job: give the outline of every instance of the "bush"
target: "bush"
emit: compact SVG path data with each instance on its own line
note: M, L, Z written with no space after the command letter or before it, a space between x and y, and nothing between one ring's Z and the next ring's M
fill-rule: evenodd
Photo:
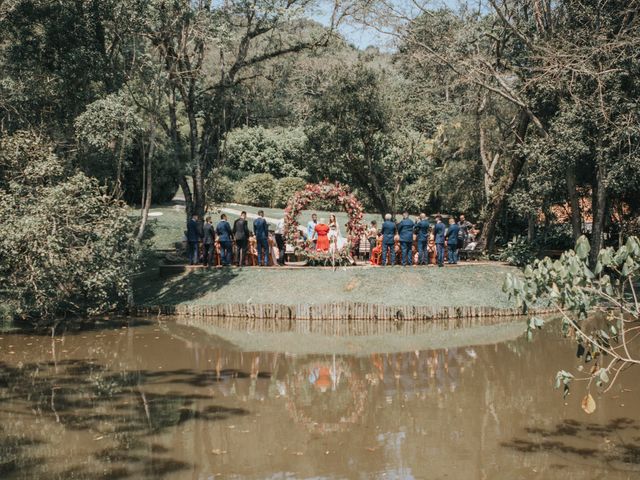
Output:
M134 223L128 216L128 209L124 203L115 201L101 190L97 181L81 173L68 173L62 161L53 154L51 146L34 136L20 133L3 139L0 144L0 219L0 291L10 302L16 317L49 320L61 315L77 316L99 314L126 306L131 292L130 280L137 264L138 256L133 237Z
M207 178L206 183L207 198L210 203L215 204L221 204L233 201L235 189L235 183L230 179L217 170L213 170Z
M565 223L561 224L551 224L545 229L540 229L535 239L536 244L540 246L543 249L554 249L567 250L573 248L573 238L572 227L570 223Z
M276 190L274 201L274 206L280 208L284 208L291 197L297 192L304 189L307 183L304 179L297 177L286 177L277 181Z
M270 207L273 203L276 191L276 183L274 177L269 174L256 174L248 176L237 185L235 198L236 202L254 206Z
M302 129L293 128L276 128L268 129L259 126L257 127L246 127L233 130L227 134L224 146L225 164L234 169L252 173L268 173L277 178L281 178L289 176L305 176L306 152L307 139Z
M518 236L508 243L506 248L500 253L499 259L515 266L523 267L533 262L536 257L536 249L523 237Z

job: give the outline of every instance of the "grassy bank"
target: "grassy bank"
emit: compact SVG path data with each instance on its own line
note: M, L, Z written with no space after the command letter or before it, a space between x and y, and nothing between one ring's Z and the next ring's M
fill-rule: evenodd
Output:
M502 291L502 286L506 273L518 271L512 267L495 264L471 264L439 269L435 267L417 268L386 268L364 267L341 268L337 270L314 268L295 269L259 268L201 270L168 278L159 278L157 270L152 268L135 280L135 300L138 305L174 305L187 304L204 305L230 303L243 303L318 304L347 301L396 305L421 305L438 307L457 306L490 306L496 308L510 308L514 305Z

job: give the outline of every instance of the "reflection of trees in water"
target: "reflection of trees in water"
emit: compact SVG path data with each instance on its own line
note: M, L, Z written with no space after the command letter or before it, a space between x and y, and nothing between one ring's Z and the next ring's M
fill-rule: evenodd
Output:
M113 372L95 362L79 360L37 363L15 366L0 363L0 407L3 417L3 426L0 430L0 473L18 478L69 478L73 476L84 478L155 478L191 467L187 463L166 457L161 446L152 444L149 440L150 436L193 420L215 421L249 413L245 409L224 407L210 403L211 397L198 394L169 393L152 393L144 390L145 386L166 382L196 386L205 384L204 373L192 370ZM93 435L93 441L101 441L107 447L93 454L93 459L80 466L70 465L71 459L58 458L58 465L62 465L63 471L54 473L55 468L40 469L43 459L36 457L32 446L40 446L36 451L50 458L59 457L55 443L61 428ZM34 422L39 425L38 434L30 437L24 433L24 424ZM210 404L197 408L194 404L204 399ZM206 384L212 382L209 374Z
M526 454L539 453L548 454L573 462L578 462L590 465L606 465L611 471L634 472L640 472L640 425L634 420L627 418L616 418L603 425L594 423L565 420L550 428L529 427L525 429L527 436L523 438L518 437L502 443L503 447ZM630 440L622 440L623 433Z

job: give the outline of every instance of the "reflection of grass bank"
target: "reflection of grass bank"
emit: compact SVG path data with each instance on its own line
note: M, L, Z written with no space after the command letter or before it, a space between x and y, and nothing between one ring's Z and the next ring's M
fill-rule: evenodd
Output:
M269 332L224 328L216 325L214 319L178 318L177 325L172 321L163 323L164 328L176 336L193 337L192 329L196 329L209 335L199 335L199 342L205 344L209 342L219 342L220 337L242 351L253 352L257 351L284 352L290 354L307 355L311 354L368 355L376 353L386 353L416 351L438 348L456 348L500 343L513 340L523 335L525 322L507 318L500 324L453 329L433 328L408 335L390 332L377 335L327 335L299 331L283 332Z
M439 307L456 306L489 306L495 308L510 308L515 306L501 290L506 273L518 271L511 267L500 265L469 265L439 269L434 267L418 268L376 268L372 267L331 269L308 268L302 269L260 269L256 268L200 270L170 278L159 278L156 271L151 270L137 279L135 296L136 304L162 305L242 303L317 304L347 301L393 305L419 305Z

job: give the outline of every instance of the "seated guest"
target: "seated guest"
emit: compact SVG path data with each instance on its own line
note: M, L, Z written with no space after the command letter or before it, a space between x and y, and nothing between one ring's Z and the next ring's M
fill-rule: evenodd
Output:
M216 237L214 249L215 249L215 266L217 267L221 266L221 246L219 241Z
M395 258L396 262L395 265L401 265L401 244L399 235L395 235L394 240L394 246Z
M376 241L376 245L371 249L370 256L370 265L381 265L381 257L383 245L382 244L382 235L378 235Z
M220 244L221 252L221 262L222 266L230 266L232 259L232 229L229 223L228 223L226 214L221 214L221 220L216 227L216 233Z
M431 264L435 265L436 264L437 256L437 251L435 241L435 236L433 232L429 233L429 240L427 250L428 248L428 263Z
M248 262L250 266L256 266L258 257L257 252L257 242L255 236L251 233L249 237L248 250Z

